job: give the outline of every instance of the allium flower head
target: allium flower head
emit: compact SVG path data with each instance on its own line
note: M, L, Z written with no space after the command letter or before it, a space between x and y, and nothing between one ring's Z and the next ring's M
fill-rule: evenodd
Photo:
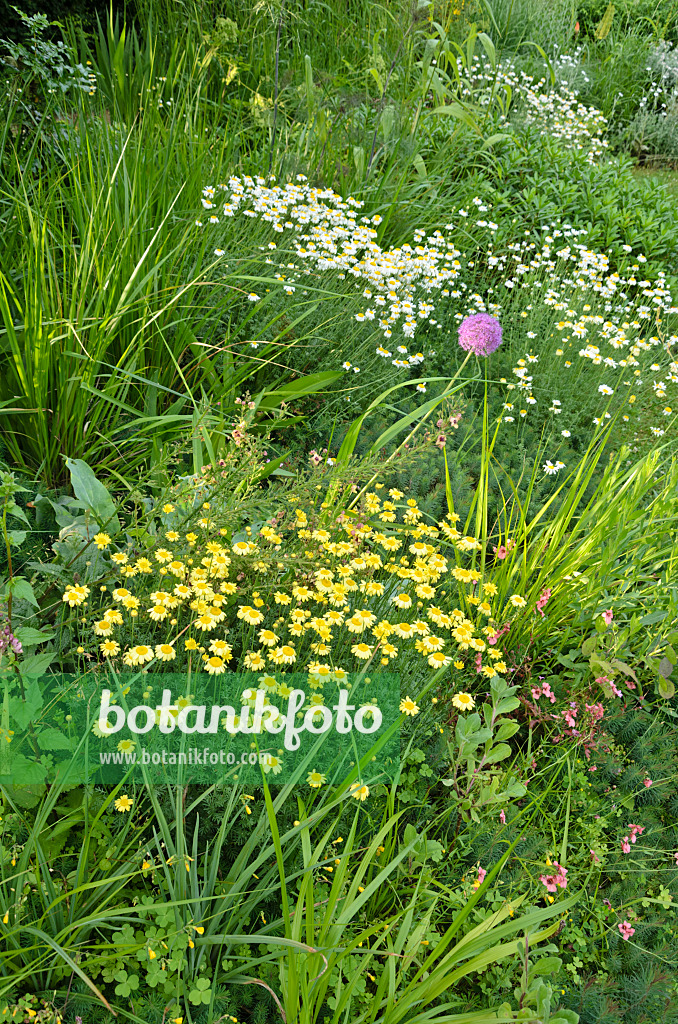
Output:
M502 328L500 322L495 318L483 312L466 317L459 326L459 343L461 348L478 356L488 356L498 348L502 340Z

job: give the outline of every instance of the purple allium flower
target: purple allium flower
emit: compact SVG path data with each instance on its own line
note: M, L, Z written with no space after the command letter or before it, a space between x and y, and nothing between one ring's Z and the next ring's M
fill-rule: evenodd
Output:
M484 313L480 313L466 317L458 328L460 347L466 351L472 352L478 356L488 356L498 348L502 339L502 328L500 323L496 318Z

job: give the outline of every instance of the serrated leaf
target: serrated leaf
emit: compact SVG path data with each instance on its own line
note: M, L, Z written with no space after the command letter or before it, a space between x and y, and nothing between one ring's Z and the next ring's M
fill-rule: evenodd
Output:
M36 679L31 679L26 689L26 698L16 697L11 697L9 705L10 724L21 730L25 730L43 705L43 697Z
M12 789L12 796L21 807L21 802L15 794L24 790L28 801L24 806L31 807L36 805L41 797L34 798L35 790L38 786L41 790L48 768L36 761L30 760L21 753L13 756L8 780L0 778L0 782L16 787Z
M14 629L14 635L21 643L24 649L46 642L52 639L54 635L53 633L45 633L40 630L30 627L25 626Z
M37 608L38 604L32 587L28 580L22 577L15 577L11 580L8 580L6 586L6 593L11 592L14 599L21 600L25 600Z
M33 784L10 784L6 786L10 799L20 807L29 810L37 806L46 791L41 779ZM16 783L16 775L20 773L23 765L29 766L35 764L20 754L13 763L11 771L12 778ZM27 879L31 879L31 873L28 873ZM43 779L45 774L43 770Z
M19 663L19 671L23 678L37 678L45 674L45 673L56 656L52 653L48 652L29 656Z
M603 674L610 677L614 677L616 672L611 662L601 658L596 655L592 655L589 661L591 669L594 673Z
M59 729L55 727L51 727L40 730L37 739L39 747L43 750L71 750L73 746L72 740Z
M614 658L612 661L612 665L617 669L625 673L631 677L637 684L638 681L637 676L635 672L629 665L622 661L618 659Z

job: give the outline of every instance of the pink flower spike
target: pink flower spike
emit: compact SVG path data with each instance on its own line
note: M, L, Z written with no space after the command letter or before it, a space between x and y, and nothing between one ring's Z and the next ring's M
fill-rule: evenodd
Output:
M631 847L628 841L628 837L624 837L621 843L622 852L626 854L630 852ZM635 836L634 839L635 842Z
M618 924L618 928L622 937L624 941L628 941L631 936L635 933L635 930L627 920L626 920Z

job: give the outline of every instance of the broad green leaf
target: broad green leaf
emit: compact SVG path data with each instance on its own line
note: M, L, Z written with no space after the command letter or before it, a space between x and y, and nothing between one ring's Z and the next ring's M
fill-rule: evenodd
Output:
M35 607L39 606L31 585L28 580L22 577L15 577L11 580L8 580L6 586L6 594L11 592L14 599L27 601Z
M598 640L597 635L593 634L583 642L581 650L584 657L588 659L597 646Z
M16 787L18 791L26 789L26 798L31 801L30 805L35 806L40 799L31 800L35 787L40 787L44 781L47 769L38 762L30 759L22 754L15 754L12 758L9 776L6 780L0 779L3 785L10 785ZM12 795L16 798L14 791ZM17 798L17 803L21 802Z
M99 524L112 534L118 533L121 527L116 512L116 508L107 489L96 477L94 473L87 463L80 459L74 459L66 458L66 465L70 473L73 490L76 496L93 515Z
M26 689L26 699L22 700L19 696L10 698L10 721L11 725L15 725L21 730L26 729L35 716L43 706L43 697L36 679L32 679Z
M72 749L73 744L67 735L57 728L51 727L40 730L37 738L39 747L43 750L47 751L52 750L67 750Z
M485 764L495 764L511 755L511 746L505 743L499 743L491 749L488 755L484 757Z
M657 669L659 675L667 679L672 673L674 666L670 659L664 656L658 664Z
M56 654L50 653L42 653L29 656L19 663L19 670L23 678L38 678L46 673Z
M658 691L661 696L666 699L671 699L675 694L675 685L670 679L660 676L658 683Z
M496 715L500 715L508 713L513 710L514 710L520 706L520 702L518 698L512 697L507 697L501 699L498 703L495 710Z
M613 658L611 663L615 668L624 673L628 675L637 683L638 681L637 676L634 670L627 664L619 659Z
M21 643L24 649L37 645L52 639L54 635L53 633L46 633L40 630L30 627L24 626L14 629L14 635Z

